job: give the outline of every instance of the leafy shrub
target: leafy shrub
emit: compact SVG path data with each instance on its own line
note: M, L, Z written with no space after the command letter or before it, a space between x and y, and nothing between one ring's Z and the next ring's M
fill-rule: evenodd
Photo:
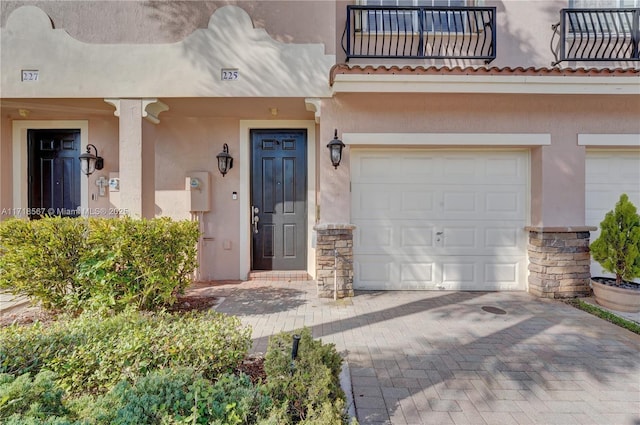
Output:
M85 249L86 221L67 218L51 217L31 221L12 219L0 223L0 288L21 295L25 295L41 302L45 308L62 308L66 303L66 297L69 292L81 294L83 292L76 275L78 263Z
M41 302L44 307L50 309L79 310L88 308L120 311L131 305L141 309L149 309L172 304L190 282L196 263L197 223L185 221L175 222L167 218L140 220L128 218L95 219L47 217L40 220L28 221L15 219L0 223L0 288L18 295L25 295Z
M29 422L40 423L46 420L53 420L53 418L65 416L68 412L63 405L62 399L64 391L57 386L54 380L54 373L47 371L42 371L32 379L29 373L15 378L11 375L4 374L0 376L0 422L5 423L15 422L23 424Z
M106 394L97 396L86 395L73 398L63 398L64 391L56 386L53 372L40 372L33 381L28 374L15 378L10 375L0 375L0 420L4 423L18 425L43 425L84 424L107 425L204 424L223 425L256 424L269 413L272 403L263 385L254 386L246 375L223 375L214 383L190 368L169 368L152 372L138 379L132 384L127 381L121 381Z
M592 256L605 270L616 275L616 284L620 285L623 280L630 281L640 276L640 217L635 206L630 202L626 194L622 194L613 211L609 211L600 225L601 232L599 236L590 246Z
M156 369L188 366L201 373L205 378L214 379L223 373L233 370L244 357L251 344L250 329L241 326L239 319L213 312L202 313L194 312L182 315L174 315L162 312L154 314L129 310L110 317L102 317L94 313L86 313L77 318L62 318L48 326L37 323L30 326L11 326L0 329L0 373L22 374L27 372L36 373L44 368L56 373L58 383L71 394L86 392L106 392L122 379L131 381Z
M175 424L199 424L228 425L251 424L257 423L260 417L267 414L271 406L271 402L263 386L253 386L248 376L224 375L214 383L190 369L168 369L157 371L139 379L133 384L123 381L107 394L97 399L95 403L90 403L78 415L82 420L98 424L137 425L168 423Z
M196 264L196 245L198 237L197 223L185 221L174 222L167 218L135 220L128 218L109 220L95 219L91 221L87 244L88 249L81 258L79 266L79 278L88 289L92 303L101 306L108 306L119 311L130 305L143 309L152 309L158 306L171 305L175 300L177 294L182 293L191 280Z
M270 339L265 361L265 371L267 375L267 386L274 402L282 408L272 411L271 422L282 424L296 423L313 424L340 424L346 421L344 414L345 396L340 386L339 377L342 361L333 344L325 344L312 338L310 330L306 328L301 331L297 359L292 363L291 358L292 334L287 332L276 335Z

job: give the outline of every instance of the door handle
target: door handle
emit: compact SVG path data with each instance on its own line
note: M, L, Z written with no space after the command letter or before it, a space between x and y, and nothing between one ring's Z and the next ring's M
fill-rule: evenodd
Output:
M253 232L257 234L258 232L258 228L259 216L257 215L259 212L259 208L252 205L251 210L251 223L253 226Z

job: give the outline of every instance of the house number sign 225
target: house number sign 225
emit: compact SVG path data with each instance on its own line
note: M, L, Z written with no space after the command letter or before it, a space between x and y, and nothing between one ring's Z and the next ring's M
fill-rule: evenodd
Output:
M231 81L238 80L240 75L238 69L222 69L221 72L221 80L226 81Z

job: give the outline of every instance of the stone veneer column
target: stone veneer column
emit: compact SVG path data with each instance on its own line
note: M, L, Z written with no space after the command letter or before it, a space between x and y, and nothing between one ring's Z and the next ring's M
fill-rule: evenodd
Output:
M323 224L313 227L317 233L316 254L316 278L318 285L318 297L331 298L334 296L334 268L336 264L336 259L335 254L337 250L337 268L336 272L337 280L337 298L351 297L354 295L353 288L353 232L355 226L348 224Z
M580 227L527 227L526 229L529 233L528 253L529 257L529 292L534 295L545 298L563 298L590 295L590 253L589 249L590 231L595 231L596 227L582 226Z

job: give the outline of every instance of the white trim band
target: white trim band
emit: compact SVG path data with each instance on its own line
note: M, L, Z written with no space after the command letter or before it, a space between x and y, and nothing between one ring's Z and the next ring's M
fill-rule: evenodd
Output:
M630 147L640 147L640 133L638 134L578 134L578 145L583 146L598 146L613 147L617 146Z
M418 145L475 146L542 146L551 144L551 135L547 133L467 133L343 133L342 138L343 142L348 145L383 145L387 146L392 145Z
M585 77L513 75L508 76L494 75L413 75L391 74L374 75L366 74L337 74L333 86L333 93L352 92L417 93L505 93L528 94L609 94L636 95L640 94L640 77L611 77L585 76Z

